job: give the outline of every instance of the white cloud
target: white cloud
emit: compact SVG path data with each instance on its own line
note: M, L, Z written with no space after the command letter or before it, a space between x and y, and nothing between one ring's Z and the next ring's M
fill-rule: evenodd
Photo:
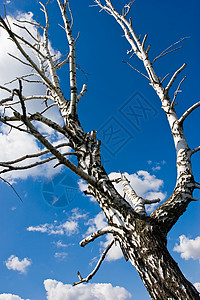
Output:
M163 193L162 190L163 184L163 180L156 178L156 176L155 175L151 175L150 173L146 171L141 170L133 174L129 174L125 172L124 174L130 182L131 185L138 195L144 198L145 199L151 199L160 198L162 202L166 197L166 193ZM123 189L121 184L119 182L118 184L114 183L114 185L118 192L123 196L124 194ZM119 173L114 172L110 174L109 173L109 178L112 180L120 177ZM152 205L148 205L147 204L146 209L148 212L152 212L158 204L154 204Z
M78 224L76 221L70 220L71 221L67 221L58 225L56 220L54 223L49 224L49 223L37 225L38 226L29 226L27 229L27 231L37 232L46 233L49 235L65 235L70 236L78 232Z
M195 260L198 259L200 263L200 236L199 236L194 239L190 239L184 235L179 236L180 244L176 244L173 250L179 253L181 253L181 257L186 260L190 259L191 258Z
M152 167L153 172L154 171L157 171L161 169L161 167L162 166L158 165L154 167Z
M27 269L31 264L32 263L30 259L26 258L25 258L21 260L16 256L15 255L11 255L5 263L7 268L10 270L19 271L20 273L24 273L24 275L27 271Z
M60 239L59 241L55 242L56 246L59 248L63 248L68 247L68 245L63 243Z
M44 285L47 292L47 299L50 300L75 300L73 299L80 300L109 300L113 299L118 300L125 300L131 298L131 294L124 288L118 286L114 287L110 284L101 283L95 284L81 284L74 287L69 284L64 284L55 280L48 279L44 281Z
M151 165L152 172L153 170L155 172L161 170L162 166L166 164L166 162L167 161L163 160L160 162L153 162L150 160L147 161L148 165Z
M89 220L85 225L90 225L85 235L84 236L90 235L92 233L98 230L107 226L106 218L105 217L102 211L99 214L95 216L95 218ZM107 254L105 260L110 261L119 259L123 257L123 255L118 243L112 246L112 247ZM102 253L112 240L112 234L107 234L105 237L106 241L103 242L102 240L100 243L101 247L100 252Z
M78 207L76 208L75 208L71 210L72 216L71 214L70 219L74 220L85 219L87 218L88 214L89 213L83 213Z
M194 285L198 292L200 293L200 282L196 282L195 284L194 282Z
M0 300L24 300L22 298L16 295L4 293L2 294L0 294Z

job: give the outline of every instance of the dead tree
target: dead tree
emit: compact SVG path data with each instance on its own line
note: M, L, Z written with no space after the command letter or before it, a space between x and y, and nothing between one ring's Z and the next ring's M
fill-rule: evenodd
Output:
M96 131L84 132L77 113L77 107L80 100L88 90L84 84L81 91L77 91L76 73L75 40L72 34L73 17L67 0L57 0L63 21L63 29L65 30L69 48L69 52L67 57L57 59L51 54L48 36L49 20L47 9L47 5L40 3L45 16L46 23L44 26L37 22L31 24L38 29L38 33L35 37L27 28L27 31L33 43L16 34L13 26L20 26L24 28L26 24L17 22L11 26L6 19L0 18L0 26L4 29L19 51L23 59L16 58L31 68L47 90L46 95L36 95L27 97L23 96L22 83L27 77L19 78L19 86L12 90L4 86L0 87L9 93L8 97L0 101L1 106L5 107L4 113L0 117L0 121L13 129L22 131L31 135L44 146L45 150L35 154L29 154L11 161L0 162L1 174L15 170L31 168L39 164L47 163L51 160L57 160L56 165L62 164L87 182L87 189L85 193L95 197L106 217L108 226L94 233L81 241L80 245L83 247L100 236L110 233L114 236L111 244L107 247L93 272L84 278L78 273L80 281L74 284L90 281L100 266L106 254L112 246L114 241L118 241L126 260L130 261L137 270L152 299L199 299L199 295L196 289L184 276L167 250L167 235L183 213L191 201L197 201L193 197L193 191L200 187L194 180L191 164L191 156L200 150L200 146L190 150L184 135L183 126L184 121L194 110L200 106L200 101L189 108L181 117L177 116L174 106L177 94L184 79L181 80L175 93L174 98L170 99L169 92L176 78L186 66L185 63L175 72L166 85L163 83L167 76L161 80L156 74L153 65L155 61L168 53L176 50L176 43L170 46L152 61L149 57L150 46L146 47L147 34L142 41L136 34L133 28L131 18L127 19L128 14L134 1L124 6L122 14L116 11L110 0L105 0L103 4L98 0L94 1L96 5L113 17L122 28L125 36L131 47L130 52L143 62L146 74L142 74L148 78L150 84L160 99L173 136L177 161L177 181L173 192L169 198L148 216L145 210L145 204L151 201L140 198L123 175L119 175L117 182L122 185L125 193L133 205L129 203L118 193L104 168L102 164L100 151L101 141L96 139ZM26 102L40 99L52 103L44 110L51 109L52 105L57 105L65 125L62 127L44 116L44 111L40 113L36 112L31 114L28 112ZM48 140L37 128L37 123L42 123L58 132L66 139L66 143L55 147ZM70 100L66 99L61 89L57 70L68 63L69 67L69 78ZM69 153L61 153L60 147L70 146L73 154L77 156L77 164L71 162L68 158ZM27 52L29 47L38 60L38 64ZM40 158L39 161L31 164L28 160L33 157ZM41 159L46 152L50 154L48 158ZM17 162L24 162L23 166L18 166ZM18 97L18 101L14 102L13 97ZM158 198L152 202L159 202Z

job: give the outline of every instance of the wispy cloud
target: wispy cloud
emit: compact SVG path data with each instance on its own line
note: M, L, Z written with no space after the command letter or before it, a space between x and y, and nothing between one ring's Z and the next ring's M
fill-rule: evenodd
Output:
M49 235L65 235L70 236L76 233L78 233L78 223L75 221L71 220L60 224L57 224L57 221L54 221L54 223L50 223L42 224L34 226L29 226L27 229L27 231L37 232L46 233Z
M151 166L152 171L155 171L153 172L161 170L162 166L166 164L166 162L167 161L163 160L160 162L154 162L150 160L147 161L147 162L149 166Z
M30 259L26 258L24 258L21 260L16 256L15 255L11 255L5 263L7 268L10 270L19 271L21 273L25 274L27 271L27 269L31 264L32 263Z
M56 252L54 255L55 258L62 261L66 259L68 255L68 253L66 252Z
M70 219L74 220L85 219L87 218L88 214L89 213L86 213L81 210L77 207L78 208L75 208L71 210Z
M199 236L194 239L190 239L184 235L179 236L180 244L176 244L173 250L174 251L180 253L181 253L181 257L186 260L190 259L194 259L194 260L198 259L200 264L200 236Z
M55 242L52 242L59 248L64 248L68 247L68 245L63 243L60 239L59 241Z

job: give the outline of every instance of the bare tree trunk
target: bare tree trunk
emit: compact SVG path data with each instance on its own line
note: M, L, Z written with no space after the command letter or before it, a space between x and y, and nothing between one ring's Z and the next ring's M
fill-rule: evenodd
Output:
M185 300L186 299L199 299L199 294L191 283L187 281L174 260L169 253L166 247L166 240L161 238L161 234L156 226L153 226L142 220L137 220L134 233L132 235L128 234L129 238L124 239L124 244L130 260L132 264L137 270L151 298L156 300L167 299Z

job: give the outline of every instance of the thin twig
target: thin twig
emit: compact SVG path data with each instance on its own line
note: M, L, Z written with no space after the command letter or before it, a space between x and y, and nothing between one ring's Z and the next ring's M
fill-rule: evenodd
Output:
M174 97L171 104L171 108L173 106L176 99L177 95L180 91L180 87L182 83L186 78L188 76L185 76L180 82L174 94Z
M132 65L125 61L123 59L122 62L127 64L133 69L149 80L150 80L149 77L144 74L137 69L132 66Z
M28 154L17 159L10 161L4 162L0 162L0 165L5 167L7 165L12 165L19 162L23 161L27 159L34 158L38 158L36 157L42 156L51 152L49 150L45 150L43 151L42 151L38 153L32 154ZM57 149L63 147L68 147L66 146L70 147L70 143L62 143L56 146L53 146Z
M17 60L21 63L27 66L32 67L31 65L25 62L19 58L14 55L10 53L7 54L9 55L13 58Z
M167 75L166 74L162 80L161 81L161 85L165 79L169 76L169 72Z
M186 67L186 63L184 63L173 75L170 80L166 88L165 87L165 92L168 92L174 81L179 73Z
M159 58L167 54L177 50L181 48L182 48L182 46L170 51L167 51L177 44L190 37L185 37L183 38L182 38L178 41L174 43L168 47L163 51L154 59L152 63L153 63Z
M152 62L152 64L157 60L162 57L168 54L178 50L182 48L183 48L183 46L179 46L181 47L178 47L172 50L166 52L161 55L161 54L155 58Z
M1 166L6 168L8 169L4 169L0 171L0 174L6 173L12 171L21 170L25 170L30 169L37 166L45 164L53 160L57 159L57 157L53 156L46 159L43 159L43 160L35 162L36 163L29 164L22 166L5 165L3 163ZM63 156L68 155L68 152L62 154Z
M18 25L20 24L13 23L14 26L15 24L15 26L25 30L31 37L33 39L38 43L38 41L26 27L24 26ZM21 37L19 38L23 40L23 38ZM16 33L15 35L17 36Z
M18 194L16 190L11 183L10 183L5 179L2 177L0 177L0 179L9 185L14 191L22 203L23 203L23 201L19 194Z

